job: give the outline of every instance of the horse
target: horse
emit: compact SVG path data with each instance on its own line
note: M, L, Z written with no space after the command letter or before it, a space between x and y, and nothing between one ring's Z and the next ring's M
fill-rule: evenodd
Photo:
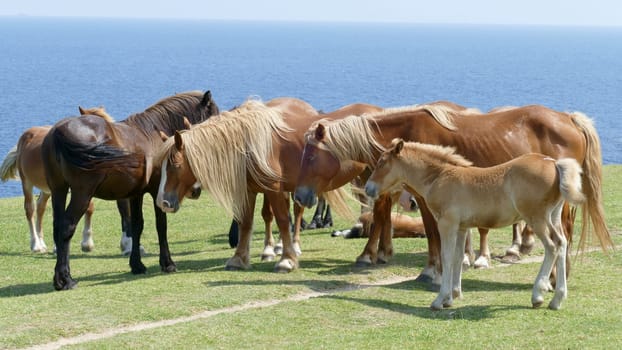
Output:
M586 198L582 190L581 165L573 158L562 158L557 160L539 153L527 153L502 164L485 168L476 167L463 157L455 153L455 148L412 142L395 139L389 149L382 154L365 187L366 194L373 198L394 188L403 186L423 197L429 210L437 221L441 242L443 271L440 292L431 305L431 309L438 310L452 306L453 298L462 298L461 277L462 254L468 229L472 227L499 228L524 220L540 239L545 249L544 259L534 284L531 301L534 308L540 307L544 301L544 294L552 288L549 279L554 264L558 272L553 298L548 305L550 309L557 310L567 295L566 276L566 259L567 241L562 229L561 214L564 202L577 206L585 202ZM595 231L603 249L614 245L607 231ZM585 240L586 230L581 232L581 241Z
M421 238L425 237L425 230L422 219L419 217L411 217L411 216L396 212L391 212L392 238ZM356 238L368 238L371 231L373 231L373 212L367 211L359 216L358 220L352 228L340 231L334 231L331 236L336 237L341 236L347 239Z
M24 196L24 207L30 233L30 247L32 252L43 253L47 251L42 228L42 221L48 200L50 196L50 192L46 182L41 153L41 146L43 139L52 126L35 126L26 130L20 137L17 144L10 150L0 167L0 178L3 182L12 179L20 179L22 183L22 189ZM128 206L125 201L118 201L118 208L121 216L122 228L120 247L123 254L128 255L131 248L131 237L129 237L129 215ZM82 233L81 250L88 253L94 249L94 243L92 236L91 218L95 207L91 201L85 213L84 227ZM113 121L112 117L107 113L103 107L88 109L79 108L80 114L91 114ZM34 187L41 191L36 203L34 199ZM144 249L141 245L141 252L144 253Z
M538 105L520 107L487 113L465 113L440 105L421 105L388 109L378 113L350 117L328 123L318 123L309 129L304 158L302 162L295 198L303 205L311 205L316 194L345 184L351 180L350 174L340 169L342 163L358 162L374 167L381 153L393 138L400 137L407 141L415 141L454 147L477 166L485 167L499 164L526 153L537 152L555 158L574 158L581 164L587 201L582 206L583 230L587 230L592 223L599 236L608 235L602 204L602 158L599 138L591 120L581 112L563 113ZM389 196L381 196L374 202L374 221L376 225L362 253L356 260L358 264L368 265L379 262L386 262L393 253L389 221L391 202ZM435 220L420 195L415 193L424 222L428 247L428 264L416 280L422 282L438 282L441 270L439 257L440 242ZM564 223L564 231L568 240L572 238L573 215L561 214L568 219ZM569 211L569 206L564 206L564 212ZM583 246L585 242L580 240L579 245ZM387 225L377 225L383 221Z
M57 248L57 256L53 284L56 291L74 288L78 282L70 275L69 256L69 245L78 221L84 213L93 197L109 200L129 199L130 203L132 247L129 260L132 273L137 274L146 272L140 253L140 237L144 223L142 212L143 195L148 192L154 199L157 193L159 176L159 164L152 162L155 151L162 142L160 132L170 135L177 130L187 128L189 123L199 123L219 112L210 92L191 91L177 94L161 100L143 112L134 114L120 122L109 122L97 116L87 115L62 119L53 126L45 137L42 144L42 155L46 178L52 196L54 240ZM166 214L154 205L160 249L160 267L163 272L174 272L176 267L170 255L166 233ZM71 197L67 206L67 195L71 189Z
M185 195L192 185L199 184L211 194L240 224L240 238L234 254L225 264L226 268L232 270L246 269L250 267L250 242L256 195L261 192L268 199L283 242L283 252L275 267L276 272L290 272L298 267L298 260L289 231L288 213L290 192L295 189L304 143L304 133L312 123L320 118L337 118L365 111L380 110L380 107L362 104L349 105L327 115L321 115L305 102L294 98L277 98L264 103L250 99L238 107L183 132L177 132L162 146L157 159L161 160L162 176L156 202L164 212L177 212Z

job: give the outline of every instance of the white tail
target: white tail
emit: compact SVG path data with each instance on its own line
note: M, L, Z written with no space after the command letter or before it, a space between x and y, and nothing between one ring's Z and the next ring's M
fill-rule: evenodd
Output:
M564 200L575 206L579 205L585 202L586 198L582 190L582 169L578 162L573 158L564 158L556 161L556 166L559 176L560 181L559 186Z

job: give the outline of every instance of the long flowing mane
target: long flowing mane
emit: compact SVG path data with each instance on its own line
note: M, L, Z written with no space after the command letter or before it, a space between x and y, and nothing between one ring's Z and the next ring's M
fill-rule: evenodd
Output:
M413 142L406 142L405 141L403 151L399 154L407 160L423 159L435 165L444 165L448 164L457 166L466 167L471 166L472 162L466 159L461 155L457 154L455 148L451 147Z
M264 103L254 100L249 100L233 110L218 115L181 133L186 156L191 169L197 179L228 212L239 218L248 201L247 182L247 174L260 186L281 180L281 175L275 172L269 162L272 157L273 135L286 140L284 133L292 131L284 121L278 109L267 107ZM158 157L158 162L171 155L174 149L174 141L171 137L164 145Z
M374 135L374 128L380 133L377 126L376 119L399 113L421 111L425 111L431 115L440 125L450 130L456 130L457 128L453 122L453 118L460 113L448 106L432 104L424 104L411 106L392 108L388 108L378 112L365 114L361 116L351 116L338 120L330 122L327 125L324 143L333 153L339 160L359 159L372 164L376 162L373 157L374 151L384 152L385 148L378 141ZM315 129L320 121L315 123L309 130L306 135L307 139L315 134ZM468 114L477 113L477 111L472 109L468 109L462 113Z
M183 118L186 117L193 124L200 123L210 117L210 109L206 108L198 108L204 95L202 91L190 91L181 93L162 99L142 112L134 114L130 116L122 122L135 127L149 135L154 130L163 132L170 136L177 130L185 129Z

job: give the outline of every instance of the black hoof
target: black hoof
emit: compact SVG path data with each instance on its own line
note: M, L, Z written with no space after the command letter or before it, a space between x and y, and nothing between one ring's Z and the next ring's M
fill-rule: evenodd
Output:
M355 263L355 267L358 268L367 268L372 266L373 264L369 262L365 261L356 261Z
M136 266L131 266L131 272L136 275L139 274L146 274L147 270L144 264L141 263L140 265Z
M228 271L243 271L244 269L240 267L234 266L225 266L225 270Z
M170 264L172 265L162 266L161 267L161 271L167 273L172 273L177 272L176 265L174 264Z
M78 282L70 277L68 278L57 280L55 277L54 282L54 286L55 290L59 291L64 290L68 290L72 289L76 287Z

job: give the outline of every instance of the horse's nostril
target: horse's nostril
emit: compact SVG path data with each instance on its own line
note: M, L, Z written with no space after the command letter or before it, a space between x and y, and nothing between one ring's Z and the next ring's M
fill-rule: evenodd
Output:
M167 208L171 208L171 204L166 200L162 200L161 204L163 208L164 207Z

